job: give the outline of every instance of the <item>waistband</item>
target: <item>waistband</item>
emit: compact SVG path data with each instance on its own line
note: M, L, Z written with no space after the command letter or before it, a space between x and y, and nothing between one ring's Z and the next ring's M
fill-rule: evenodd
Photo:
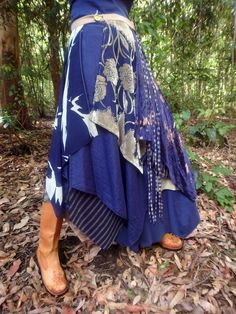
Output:
M108 13L110 14L101 14L87 15L77 19L74 21L73 22L71 26L71 31L72 31L79 26L90 23L106 21L108 22L111 21L121 21L125 22L128 26L134 30L135 30L135 28L134 23L127 18L121 15L113 13Z

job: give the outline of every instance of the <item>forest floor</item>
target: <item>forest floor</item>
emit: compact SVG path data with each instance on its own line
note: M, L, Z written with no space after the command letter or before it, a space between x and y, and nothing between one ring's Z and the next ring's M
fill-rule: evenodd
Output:
M39 211L43 194L43 184L47 161L48 149L51 137L51 121L41 121L33 130L26 134L28 142L31 146L31 151L27 151L23 145L12 148L7 134L0 134L0 290L0 314L25 313L29 314L52 313L72 314L77 313L118 313L191 313L195 314L212 313L236 314L236 208L230 213L219 207L215 201L211 200L204 194L199 194L197 200L201 221L195 233L185 241L184 249L177 252L167 251L156 245L151 248L142 250L137 254L114 245L108 251L102 251L90 243L81 243L68 225L64 224L60 244L60 257L70 283L69 291L63 296L56 298L47 293L42 284L38 268L35 262L35 252L38 240L39 220ZM231 167L234 172L225 182L236 194L236 131L232 131L228 136L228 147L220 148L198 147L193 149L198 155L208 157L214 162L222 161L227 167Z

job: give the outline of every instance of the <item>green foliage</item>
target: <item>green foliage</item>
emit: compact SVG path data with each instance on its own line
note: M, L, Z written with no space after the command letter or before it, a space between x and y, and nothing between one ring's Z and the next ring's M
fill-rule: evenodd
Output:
M209 159L205 158L201 158L195 153L186 147L187 152L189 157L192 162L194 170L196 174L196 186L197 190L204 192L212 199L217 201L220 205L228 211L232 211L235 202L235 198L232 192L227 187L223 186L220 182L219 176L227 176L232 175L232 170L224 166L222 162L218 162L218 165L213 165ZM178 131L185 132L189 145L197 142L201 144L217 144L224 145L225 137L228 131L236 127L235 125L215 121L209 122L205 121L197 123L193 126L190 126L186 123L190 121L191 113L188 109L174 115L175 121ZM207 171L203 169L202 163L205 162L209 165Z
M202 122L190 127L189 139L193 139L193 137L195 137L199 139L203 142L216 142L217 135L216 130L216 129L213 124L213 126L208 124L209 123Z
M160 265L159 266L157 270L158 271L160 271L166 268L166 266L167 268L170 263L170 261L171 260L167 259Z
M52 68L50 68L50 62L51 52L49 44L50 40L49 27L54 29L59 42L59 47L54 47L59 53L59 60L61 67L64 59L64 52L67 42L69 27L69 6L67 0L57 0L48 2L44 0L29 2L25 0L21 0L18 4L19 18L19 25L21 50L23 51L21 73L24 85L25 98L30 110L31 115L34 120L48 115L54 115L55 110L54 93L54 87L52 83Z
M228 131L234 128L236 128L236 126L232 124L227 124L223 122L214 122L203 121L189 127L189 131L188 138L190 144L195 144L197 143L202 145L204 143L207 145L213 144L217 144L221 147L223 147L225 142L225 136Z
M173 112L191 112L191 116L197 113L200 119L222 115L232 115L236 113L235 105L236 101L236 77L235 64L232 60L232 49L235 45L232 34L232 21L234 6L234 0L220 1L214 0L190 1L182 0L164 1L136 0L130 16L134 21L143 46L157 80L171 107ZM44 0L34 1L19 0L17 4L22 56L22 74L27 104L36 118L54 110L53 95L53 88L49 64L50 57L49 40L49 28L56 29L56 35L59 40L60 65L62 65L65 50L69 33L69 8L67 0L57 0L48 2ZM184 126L186 120L183 116L177 123L178 127ZM214 137L213 133L209 137Z
M10 132L18 132L20 131L19 124L17 120L17 113L11 113L7 110L5 109L0 112L0 125L2 125L4 129L6 129Z
M14 126L14 120L11 114L10 116L6 110L3 110L2 113L2 115L0 115L0 125L2 125L5 129L9 127L10 126Z
M217 144L222 148L225 144L225 137L228 132L236 127L236 125L210 119L201 121L202 122L197 122L193 125L189 125L191 116L191 110L185 110L178 113L173 114L177 128L180 132L184 132L188 142L188 144L192 145L196 144L201 145L213 145ZM206 117L207 113L206 114L204 117Z
M213 165L209 159L205 158L201 158L196 154L187 149L188 155L192 162L197 178L196 182L196 186L197 190L206 193L210 199L217 201L220 206L230 212L233 210L233 206L235 203L235 198L231 190L227 187L222 185L220 181L219 176L228 177L226 176L232 175L232 170L224 166L222 162L220 162L216 165ZM207 170L203 170L203 161L208 164Z
M175 120L176 126L179 131L182 132L185 126L186 126L186 122L190 120L191 116L191 114L190 110L185 110L178 113L173 113L174 118Z
M217 200L222 207L227 209L227 211L231 212L233 210L233 206L235 203L235 199L233 194L228 188L224 187L217 189L216 194Z
M1 67L1 74L4 79L11 79L15 72L15 67L14 69L13 65L9 64L3 64Z
M235 42L232 35L233 24L234 4L234 0L220 1L215 0L171 1L140 1L136 1L136 6L133 11L133 15L138 32L141 36L142 42L158 81L170 104L172 110L177 112L189 109L193 112L205 113L203 117L210 116L236 114L236 86L235 81L236 79L235 62L232 57L233 52L232 47L235 47Z

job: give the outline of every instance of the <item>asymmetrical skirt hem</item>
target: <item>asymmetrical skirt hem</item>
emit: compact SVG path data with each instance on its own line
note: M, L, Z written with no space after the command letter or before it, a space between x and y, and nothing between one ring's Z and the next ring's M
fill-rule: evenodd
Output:
M70 37L67 55L65 59L61 84L59 102L55 119L54 129L48 163L46 182L47 199L51 201L58 218L65 214L67 219L91 240L106 250L115 241L122 246L130 247L134 252L160 241L164 233L169 232L183 238L192 232L199 222L199 215L196 206L196 191L193 171L167 102L156 83L143 53L136 33L126 23L119 21L111 21L110 23L100 22L83 25L73 30ZM163 180L168 180L164 188Z

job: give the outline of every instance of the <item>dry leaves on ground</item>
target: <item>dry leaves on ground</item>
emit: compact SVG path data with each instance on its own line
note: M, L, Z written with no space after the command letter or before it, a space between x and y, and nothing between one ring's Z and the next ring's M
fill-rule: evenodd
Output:
M27 313L31 314L52 313L72 314L77 313L90 313L94 314L111 313L119 314L124 313L191 313L196 314L211 313L216 314L220 313L229 314L236 313L236 248L235 244L236 236L236 206L232 213L227 213L204 195L198 195L198 206L201 216L201 223L196 232L185 241L184 249L178 252L169 252L156 245L151 248L143 250L136 254L126 249L114 245L106 252L86 241L80 242L68 225L64 225L60 247L61 261L66 270L66 274L70 282L70 289L64 296L56 298L48 294L42 284L38 269L35 263L35 251L38 239L39 209L41 203L43 191L43 183L46 167L48 150L51 134L51 123L45 121L31 132L33 148L30 155L25 154L22 147L18 155L10 154L11 150L6 135L0 133L0 151L3 152L0 158L0 169L1 173L0 184L0 312L4 314L13 313ZM233 143L229 148L217 149L213 152L206 149L194 149L198 154L212 159L226 161L232 168L236 169L236 147ZM228 182L235 182L236 177L234 172Z

